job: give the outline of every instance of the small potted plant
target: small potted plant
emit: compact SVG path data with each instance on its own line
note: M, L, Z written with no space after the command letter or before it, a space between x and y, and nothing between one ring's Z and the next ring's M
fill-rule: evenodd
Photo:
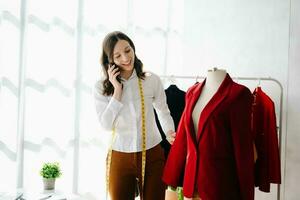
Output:
M42 169L40 171L40 175L43 177L44 187L45 190L53 190L55 187L55 179L61 176L61 172L60 167L58 162L49 163L48 161L48 163L44 163Z

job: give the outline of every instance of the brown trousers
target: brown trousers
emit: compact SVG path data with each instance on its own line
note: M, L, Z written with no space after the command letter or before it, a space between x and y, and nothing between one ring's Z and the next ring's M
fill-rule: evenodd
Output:
M142 191L141 179L142 180L141 174L142 156L141 152L133 153L127 153L115 151L112 151L112 155L110 171L109 184L109 193L112 200L134 200L135 188L135 182L137 177L139 180L139 186L141 193L141 200L164 200L166 187L161 178L162 176L165 160L164 153L162 148L158 143L158 145L146 151L146 163L145 174L144 187Z

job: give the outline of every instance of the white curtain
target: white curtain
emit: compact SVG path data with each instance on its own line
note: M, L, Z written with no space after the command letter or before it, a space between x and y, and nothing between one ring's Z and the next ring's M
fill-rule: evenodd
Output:
M42 183L39 171L43 162L54 161L59 162L62 169L62 176L56 182L56 189L65 192L77 193L92 199L103 199L105 195L105 158L110 134L103 131L98 123L94 107L94 100L92 94L93 85L100 76L101 67L99 63L101 46L101 42L107 33L114 30L121 30L128 34L135 42L138 56L145 64L145 69L161 75L168 73L176 74L176 70L182 66L182 62L183 0L124 0L80 0L76 1L68 0L26 0L20 1L0 0L0 167L0 192L11 190L18 187L23 187L29 190L42 191Z

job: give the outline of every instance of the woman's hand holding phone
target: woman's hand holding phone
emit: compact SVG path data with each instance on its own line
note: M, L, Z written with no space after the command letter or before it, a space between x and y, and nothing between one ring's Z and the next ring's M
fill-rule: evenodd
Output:
M115 89L122 89L122 84L119 79L118 77L120 76L120 71L119 67L114 64L110 64L107 71L108 72L109 80Z
M122 91L122 84L118 76L120 76L120 71L119 67L114 64L110 64L107 71L108 72L109 80L112 84L114 88L114 91L113 96L116 100L121 101Z

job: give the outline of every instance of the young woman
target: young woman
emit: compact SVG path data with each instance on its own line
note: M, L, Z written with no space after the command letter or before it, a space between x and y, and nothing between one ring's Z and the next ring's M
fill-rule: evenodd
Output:
M101 63L105 76L95 84L95 93L96 109L101 126L106 129L111 131L114 136L112 144L112 152L108 159L109 172L108 179L108 190L112 200L134 200L136 179L138 178L139 188L141 192L141 199L146 200L157 200L164 199L165 186L161 179L165 161L163 150L159 144L162 139L155 122L153 107L155 108L162 126L170 142L172 143L175 135L173 122L166 101L165 93L159 77L152 73L145 73L143 70L143 64L138 58L135 53L135 47L132 41L128 36L121 32L116 31L108 34L104 39L102 52Z

